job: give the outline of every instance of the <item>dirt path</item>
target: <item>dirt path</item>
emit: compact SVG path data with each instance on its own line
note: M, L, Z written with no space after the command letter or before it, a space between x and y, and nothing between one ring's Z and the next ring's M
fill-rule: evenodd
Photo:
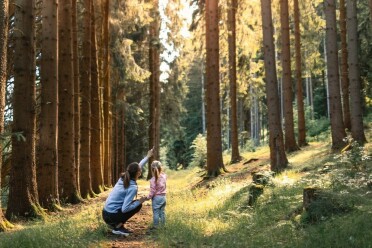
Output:
M102 247L120 248L124 247L127 248L150 247L158 247L155 242L153 238L148 232L148 229L152 222L152 218L151 201L146 201L143 205L141 210L129 220L127 222L125 225L126 228L134 232L127 237L124 237L112 234L110 229L107 234L108 241ZM138 198L145 196L148 192L148 186L138 186ZM104 197L103 201L106 199Z

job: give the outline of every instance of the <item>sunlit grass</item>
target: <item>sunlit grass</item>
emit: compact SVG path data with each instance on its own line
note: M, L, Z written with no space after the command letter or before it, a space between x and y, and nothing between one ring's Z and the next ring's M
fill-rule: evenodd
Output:
M299 151L290 155L290 168L273 178L270 186L265 187L264 193L258 199L253 208L247 206L248 197L249 181L240 180L232 181L233 173L229 173L208 182L201 187L192 188L189 186L200 180L198 170L193 169L180 173L170 173L168 188L169 192L167 207L167 229L158 231L159 244L163 247L175 246L180 247L328 247L333 241L336 247L372 247L367 245L367 240L372 238L372 234L369 234L370 222L360 217L372 212L368 202L361 203L360 212L352 212L344 217L333 217L333 224L326 222L311 226L303 226L301 219L303 188L315 184L323 188L331 186L328 177L324 175L324 181L320 180L317 170L325 161L329 160L329 144L313 143ZM245 159L267 157L268 147L254 152L246 152L242 154ZM345 235L352 228L359 230L352 232L351 239ZM350 228L345 228L341 225L350 225ZM328 245L324 246L320 243L321 240ZM306 172L301 171L307 166ZM229 159L227 154L224 159ZM320 231L325 229L327 233ZM353 246L357 244L363 246ZM352 216L356 217L355 221Z
M0 233L0 247L33 247L37 248L42 247L99 247L99 243L104 237L104 231L106 227L101 219L101 204L91 204L93 205L86 206L81 211L77 211L76 214L66 212L61 214L64 216L50 216L44 220L24 223L18 223L12 231L4 233Z

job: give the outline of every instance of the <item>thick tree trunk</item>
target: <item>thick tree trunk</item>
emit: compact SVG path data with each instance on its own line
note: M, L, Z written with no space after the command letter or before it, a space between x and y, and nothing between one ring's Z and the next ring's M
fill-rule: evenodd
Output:
M73 63L74 85L74 139L75 161L75 165L76 185L78 194L80 195L80 109L81 105L80 98L80 92L79 65L78 50L77 27L77 0L72 0L72 7L71 11L72 17L72 36L73 48L72 46L73 52Z
M284 108L284 115L285 143L285 147L288 152L299 150L299 148L297 145L294 132L293 109L293 101L292 97L293 93L292 85L291 68L290 40L289 29L289 21L288 4L288 0L280 0L280 11L281 31L282 53L281 57L283 70L282 71L283 86Z
M34 38L35 4L34 0L18 0L14 2L17 7L15 13L15 30L19 31L14 33L15 42L14 53L14 68L13 123L12 133L22 133L24 138L20 139L13 135L12 142L12 165L10 175L8 205L6 213L6 217L9 219L19 216L36 216L41 214L38 199L36 176L36 164L35 160L36 120L35 78L35 53Z
M230 90L231 112L231 143L232 147L231 160L232 163L240 161L241 159L239 152L238 130L237 109L237 98L236 93L237 89L236 82L237 84L236 73L236 22L237 0L230 0L230 6L228 6L228 22L229 30L228 34L229 54L229 70Z
M91 23L91 87L91 170L92 188L94 193L101 193L103 189L103 174L101 162L101 139L100 135L101 129L100 107L99 106L100 102L99 93L99 73L98 66L97 45L97 41L95 29L95 14L94 5L92 2L91 15L92 20Z
M339 9L340 13L339 20L340 31L341 41L341 66L340 70L341 76L342 103L343 111L343 116L345 128L351 130L350 110L349 103L349 89L348 66L348 60L347 43L346 20L346 11L345 0L340 0L340 5Z
M280 122L279 97L278 98L277 81L274 44L273 31L271 4L271 0L261 0L262 23L263 29L263 43L265 71L266 90L268 110L269 141L270 150L271 170L277 172L284 170L287 166L288 162L285 152L283 139L283 135Z
M348 47L348 63L349 69L350 89L351 123L351 130L352 136L358 143L362 144L367 141L364 132L363 120L362 101L362 97L363 97L360 77L358 59L358 36L357 32L358 28L357 23L357 0L347 0L347 13Z
M205 5L206 31L206 78L205 93L206 103L207 149L207 170L208 176L215 176L219 175L224 167L222 156L221 131L220 102L220 98L219 94L220 90L219 77L219 29L218 25L219 21L218 6L218 0L206 0Z
M159 34L159 18L160 18L158 14L154 14L153 21L150 25L150 33L149 56L149 69L151 73L150 80L150 113L149 144L149 149L154 148L154 153L153 157L149 161L149 165L154 159L159 160L160 150L160 81L159 83L160 75L160 62L159 51L160 47ZM153 3L154 9L153 13L158 13L158 0L154 0ZM152 177L150 169L148 172L147 179L150 179Z
M8 28L8 24L9 16L8 7L9 3L8 0L0 1L0 135L3 135L4 131L4 122L5 102L6 92L7 70L7 50ZM5 218L2 209L1 197L0 199L0 232L4 231L8 229L9 224ZM0 142L0 189L1 187L1 182L2 174L1 176L2 166L2 153L3 149L2 142Z
M295 56L296 64L295 62L296 68L296 90L297 102L298 124L298 145L303 146L307 145L306 138L306 132L305 115L303 97L302 75L302 71L301 46L300 23L300 13L298 0L294 0L294 14L295 36Z
M64 202L75 203L79 202L79 195L76 181L75 142L75 130L74 126L75 122L75 108L74 104L75 98L74 94L75 87L74 76L74 72L72 20L72 0L60 0L59 9L59 82L59 140L58 144L59 148L59 193Z
M39 144L38 155L39 163L37 167L37 176L39 200L40 204L45 208L52 209L59 203L58 188L58 151L57 147L58 143L58 0L44 1L42 8L42 38L41 43L42 51L42 55L40 63L41 89L41 105L39 133Z
M325 7L326 29L327 70L329 94L330 116L331 125L332 143L332 149L337 150L343 147L345 144L343 140L346 136L343 120L341 100L339 77L338 55L337 42L337 34L336 15L336 11L335 0L324 0Z
M80 190L82 198L86 198L92 193L91 172L90 174L91 166L91 152L90 148L91 144L91 109L90 105L91 99L91 33L91 8L92 0L84 0L83 32L82 49L82 57L80 63L80 80L81 84L80 91L81 100L80 139Z

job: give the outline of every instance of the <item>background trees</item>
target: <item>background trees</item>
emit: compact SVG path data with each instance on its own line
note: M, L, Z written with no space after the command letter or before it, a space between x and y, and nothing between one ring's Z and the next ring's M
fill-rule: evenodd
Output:
M293 7L286 1L241 1L237 7L235 1L174 1L66 0L37 2L36 12L32 12L33 1L18 0L11 8L9 36L8 45L7 70L4 101L3 129L22 134L12 138L12 146L4 146L11 140L7 135L2 142L5 160L0 180L5 197L8 216L25 215L31 208L37 215L39 198L44 208L52 202L75 202L100 192L113 184L129 162L138 161L148 148L155 145L156 157L172 169L206 165L208 176L218 175L226 162L222 160L222 151L231 152L231 161L236 161L241 151L254 150L257 145L270 145L272 170L279 171L285 168L287 163L280 120L281 109L277 80L278 73L283 74L285 129L287 151L297 149L296 135L300 146L324 136L331 131L333 148L343 148L346 134L342 122L347 119L347 105L352 111L351 131L354 139L363 142L363 117L370 113L372 94L370 12L367 0L348 2L348 25L341 5L339 10L333 1L295 1ZM342 54L349 52L349 68L337 66L338 42L343 43ZM340 37L337 28L335 11L340 11ZM296 81L296 102L293 98L292 80ZM339 69L342 73L342 100L339 85ZM28 184L16 184L19 177L29 180ZM294 27L289 25L292 21L290 11L294 12ZM296 53L296 62L289 59L292 53ZM348 77L351 83L349 88L344 82ZM297 106L298 111L294 114L292 108Z

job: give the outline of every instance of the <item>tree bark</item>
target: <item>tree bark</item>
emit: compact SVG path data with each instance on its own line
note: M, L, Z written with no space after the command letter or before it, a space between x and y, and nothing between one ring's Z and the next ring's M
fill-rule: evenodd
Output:
M282 70L284 106L284 115L285 143L285 147L286 151L290 152L295 151L300 149L297 145L294 132L293 109L293 101L292 97L293 91L292 86L291 67L291 63L289 25L288 0L280 0L280 11L281 31L282 53L281 57L283 70Z
M109 119L111 118L110 113L110 107L112 102L111 97L110 72L109 66L110 64L109 36L109 12L110 0L106 0L104 7L104 19L103 36L104 52L103 75L104 83L103 100L103 108L104 118L103 116L104 122L103 126L104 140L104 149L103 153L104 159L104 185L110 186L111 184L110 174L111 168L110 164L111 151L109 125Z
M275 57L275 53L273 33L272 15L271 8L271 0L261 0L262 23L263 31L263 48L264 54L265 76L266 90L268 110L269 143L270 149L271 170L277 172L284 170L287 167L288 161L285 153L282 130L280 122L279 97L277 87L277 79Z
M72 0L59 0L59 55L59 101L60 105L59 110L59 140L58 144L59 148L59 191L61 199L69 203L76 203L80 201L76 180L75 143L75 129L74 127L75 121L74 117L76 117L75 112L74 100L75 94L74 69L72 21Z
M299 147L307 145L306 138L306 132L305 115L303 97L302 74L302 70L301 45L300 22L300 13L298 0L294 0L294 14L295 36L295 56L296 64L295 62L296 68L296 90L297 102L298 124L298 143Z
M80 91L81 99L80 132L80 156L80 190L82 198L86 198L92 193L91 172L90 174L91 166L91 159L90 161L91 152L90 148L91 144L91 121L90 123L91 115L91 109L90 105L91 97L91 31L91 8L92 0L84 0L83 4L84 8L83 21L82 55L80 63L80 80L81 84Z
M13 124L12 133L22 133L24 139L18 139L14 134L12 138L12 165L10 175L8 205L6 213L6 217L10 220L15 217L20 216L40 216L41 210L39 206L36 177L35 145L36 135L36 110L35 87L35 49L34 40L35 4L34 0L17 0L15 3L17 7L15 11L15 30L14 35L15 41L14 54L14 73Z
M153 157L149 159L149 165L155 159L159 159L160 151L160 84L159 80L160 78L160 62L159 51L160 47L159 32L159 24L158 5L158 0L153 1L154 6L153 13L153 21L150 25L150 33L149 56L149 69L151 73L150 78L150 118L149 141L149 149L154 148L154 153ZM152 177L151 170L148 170L147 180Z
M372 0L369 0L369 5L370 15L370 19L371 25L370 23L371 27L370 25L371 29L372 29Z
M91 15L91 79L91 140L91 172L92 186L93 192L97 194L102 192L103 188L103 174L101 162L101 139L100 135L101 129L100 107L99 88L99 73L98 66L97 45L95 18L95 12L94 5L92 2Z
M77 0L72 0L72 6L71 10L72 20L72 40L73 44L72 46L73 58L74 92L74 139L75 161L75 174L76 186L78 194L80 195L80 109L81 105L80 96L79 61L78 49L77 26Z
M342 98L343 116L345 128L351 130L350 110L349 99L349 89L348 66L348 60L347 43L346 20L346 11L345 0L340 0L340 5L339 9L340 13L339 20L340 31L341 45L341 66L340 70L341 74L341 82Z
M353 138L360 144L364 144L366 142L366 138L364 132L363 120L362 101L363 96L362 92L362 88L360 78L359 66L358 61L358 36L357 32L358 28L357 21L357 0L347 0L347 19L348 41L347 43L348 47L348 64L349 68L350 90L351 117L351 133Z
M231 145L232 149L231 154L231 164L240 161L241 159L239 152L238 130L237 109L237 89L236 82L237 84L236 73L236 22L237 0L230 0L230 6L228 6L228 22L229 30L228 34L229 56L229 70L230 90L231 112Z
M41 105L39 133L39 144L38 155L39 163L37 167L37 176L39 200L40 204L45 208L52 209L59 203L58 186L58 151L57 147L58 143L58 0L44 1L42 8L42 41L41 39L42 54L40 64L41 90Z
M337 42L336 10L335 0L325 0L324 4L325 4L326 32L326 39L327 71L329 94L330 116L331 125L332 145L332 150L337 150L343 147L345 144L343 140L346 136L343 120L341 100L339 77L338 55Z
M4 135L4 123L5 101L6 93L7 71L7 51L8 27L9 15L8 8L9 4L8 0L0 1L0 136ZM0 232L7 230L9 224L5 218L2 209L1 197L0 199ZM2 174L1 176L2 168L3 159L2 161L3 154L2 153L3 149L2 142L0 142L0 189L1 187L1 182Z
M207 172L208 176L216 176L220 174L222 168L224 168L222 156L221 131L220 102L220 98L219 94L220 90L219 77L219 29L218 25L219 21L218 8L218 0L206 0L205 5L206 31L206 82L205 86L206 110L207 144Z

